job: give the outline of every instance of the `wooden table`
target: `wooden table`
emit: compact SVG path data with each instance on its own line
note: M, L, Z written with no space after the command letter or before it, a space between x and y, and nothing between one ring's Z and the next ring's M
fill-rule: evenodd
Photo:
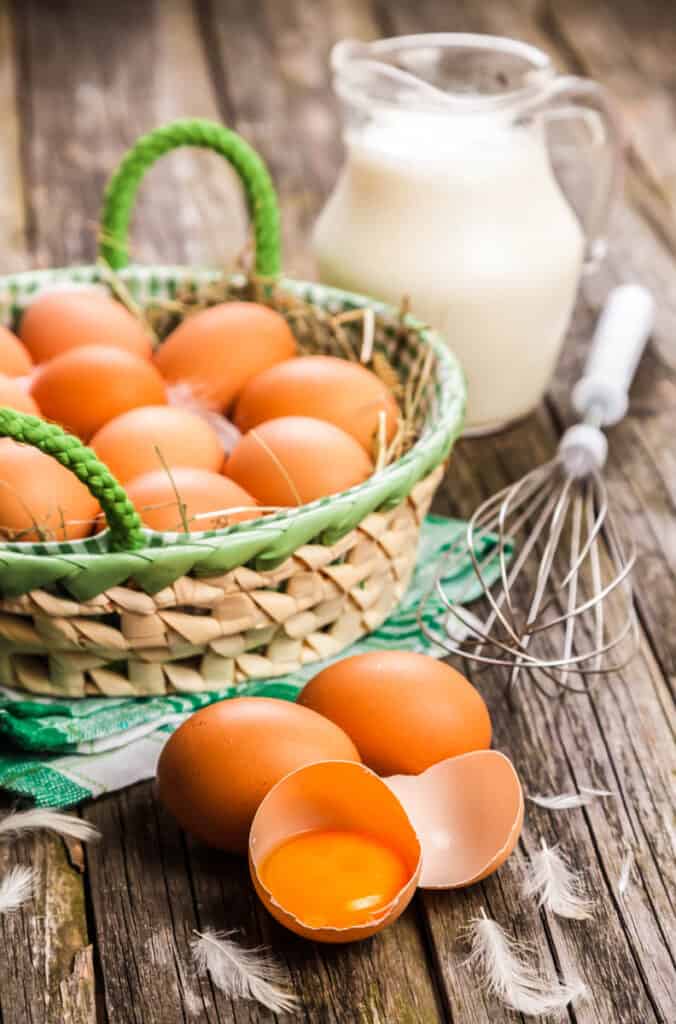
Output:
M530 805L519 853L493 878L464 892L419 894L400 922L364 946L314 948L276 927L253 898L244 863L202 848L183 835L158 804L150 782L83 807L81 813L103 831L104 842L85 851L41 835L0 851L0 870L14 861L34 864L41 874L37 898L22 912L0 921L0 1021L4 1024L263 1022L271 1015L252 1004L232 1003L192 973L189 943L194 928L237 928L246 944L270 943L303 1002L298 1021L389 1024L502 1022L515 1019L479 990L463 961L462 927L483 908L515 935L535 945L550 976L578 969L590 986L591 999L567 1013L573 1024L645 1024L675 1020L673 857L670 845L671 692L676 678L674 489L676 485L676 79L676 12L668 0L564 0L414 0L160 0L101 2L20 0L0 4L0 263L1 271L87 262L94 256L97 213L104 181L121 154L140 132L179 115L219 118L241 131L267 158L282 196L287 273L301 277L313 274L307 235L340 166L339 121L329 82L328 51L335 39L445 30L475 30L522 37L548 49L563 68L597 77L614 90L631 133L625 203L615 212L608 263L585 287L552 394L535 416L500 437L458 445L437 509L466 515L478 500L548 456L570 415L568 397L598 306L612 283L635 278L652 288L659 302L657 330L634 385L630 415L610 436L609 488L621 522L637 543L636 598L642 636L640 657L594 697L554 706L525 689L517 714L507 711L496 678L483 683L495 725L495 745L513 757L529 793L557 793L587 786L610 788L619 796L556 815ZM244 240L244 219L221 163L212 155L181 152L151 172L136 218L134 257L139 261L217 262L231 259ZM532 909L518 894L521 865L542 840L560 845L580 867L597 901L593 921L570 923ZM636 867L624 897L616 889L627 842L636 850Z

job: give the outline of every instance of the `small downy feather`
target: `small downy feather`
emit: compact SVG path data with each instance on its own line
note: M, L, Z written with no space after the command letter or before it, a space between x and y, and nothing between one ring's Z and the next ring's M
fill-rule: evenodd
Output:
M26 867L16 866L11 869L0 880L0 914L8 913L17 909L24 903L31 898L33 890L33 873L31 869Z
M591 918L593 904L585 895L579 876L571 867L557 846L548 847L543 839L542 849L532 855L522 887L524 897L537 897L539 906L563 918L581 920Z
M588 991L580 980L567 984L556 982L552 983L525 959L525 954L530 951L505 933L497 923L488 918L482 908L481 915L470 923L470 936L471 950L465 964L478 972L486 989L514 1011L533 1016L548 1014L563 1010L573 1000L584 997Z
M635 855L631 849L626 854L622 864L620 875L617 888L618 895L623 898L628 888L635 860Z
M85 842L100 838L100 834L96 828L76 816L41 808L36 808L25 811L15 812L0 820L0 839L28 831L47 830Z
M596 798L616 796L610 790L581 787L579 792L547 796L541 795L529 796L525 798L536 805L549 810L563 810L583 807L593 802Z
M203 933L195 932L197 938L190 943L198 973L208 972L215 986L229 996L254 1000L277 1014L289 1012L297 1007L298 999L281 987L284 980L282 972L278 964L264 947L246 949L232 939L234 931L220 932L208 930Z
M231 453L242 435L234 423L222 414L210 408L195 395L190 385L184 382L180 382L169 386L168 391L168 400L169 404L199 415L217 434L226 455Z

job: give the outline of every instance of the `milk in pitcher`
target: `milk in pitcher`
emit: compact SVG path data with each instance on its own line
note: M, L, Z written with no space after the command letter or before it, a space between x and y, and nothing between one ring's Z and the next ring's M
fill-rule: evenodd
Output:
M585 254L585 236L577 217L556 181L550 162L543 119L531 118L519 123L510 107L493 104L426 109L375 101L369 115L347 124L346 161L334 190L316 225L314 241L321 281L398 305L408 295L412 313L442 332L461 361L468 380L467 428L475 432L491 431L528 413L540 402L550 382L572 312Z

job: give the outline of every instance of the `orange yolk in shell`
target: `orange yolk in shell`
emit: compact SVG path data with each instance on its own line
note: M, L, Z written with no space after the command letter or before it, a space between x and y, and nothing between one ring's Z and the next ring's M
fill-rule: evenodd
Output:
M308 926L315 928L347 928L366 923L378 917L405 885L410 875L401 856L390 847L375 837L357 832L332 830L317 830L299 834L285 841L266 857L260 869L260 878L276 902Z

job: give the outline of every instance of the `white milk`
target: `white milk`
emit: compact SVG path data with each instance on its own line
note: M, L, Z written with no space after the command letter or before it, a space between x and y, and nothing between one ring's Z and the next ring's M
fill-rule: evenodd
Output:
M347 138L347 163L316 227L315 244L321 279L326 283L367 294L397 305L405 294L410 296L412 312L442 331L465 367L469 391L467 427L474 430L491 429L531 411L541 399L550 381L571 314L582 264L584 241L580 225L554 178L540 126L515 127L500 113L447 116L396 111Z

